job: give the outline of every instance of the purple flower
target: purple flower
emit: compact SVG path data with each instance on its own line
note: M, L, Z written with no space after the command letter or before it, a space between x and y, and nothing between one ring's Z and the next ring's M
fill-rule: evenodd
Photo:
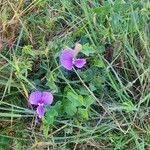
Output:
M76 53L76 51L71 49L67 49L63 50L63 51L60 57L60 61L62 66L68 70L72 70L73 66L76 66L78 68L82 68L86 63L86 59L78 59L75 57Z
M45 106L48 105L52 104L53 100L53 96L50 92L46 92L36 91L34 92L32 92L29 97L29 101L32 105L36 105L37 106L37 110L36 111L40 119L41 118L44 116L45 112Z

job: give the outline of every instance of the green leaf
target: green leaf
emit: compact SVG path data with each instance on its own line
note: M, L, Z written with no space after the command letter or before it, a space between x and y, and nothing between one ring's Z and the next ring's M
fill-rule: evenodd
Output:
M92 92L97 90L97 88L93 85L95 84L89 83L89 87Z
M7 137L3 137L1 134L0 136L0 145L2 149L8 149L8 147L10 144L10 139Z
M130 112L137 111L136 105L135 107L133 103L131 102L133 101L125 101L127 102L123 102L122 109L126 111L126 112Z
M46 85L50 87L48 88L52 89L50 90L57 93L58 92L58 88L56 84L55 83L56 79L57 81L57 77L56 73L52 72L53 71L48 71L47 75L46 76L47 81Z
M83 105L86 107L88 107L92 104L93 104L95 100L94 99L92 96L86 96L84 99Z
M82 106L83 104L83 97L80 95L75 94L72 92L68 92L67 95L68 100L70 100L73 104L75 106Z
M106 15L110 12L112 8L111 9L111 5L107 4L106 5L93 9L94 12L98 14L101 14Z
M124 11L125 12L130 9L130 4L128 3L123 3L119 0L116 0L114 4L113 9L115 12L123 12Z
M64 104L63 102L64 106L64 111L70 116L76 115L75 114L77 111L77 109L75 105L71 102L66 100Z
M88 55L95 53L95 49L91 46L89 46L89 43L87 43L83 45L81 52L85 54L86 56L90 56Z
M62 102L61 101L57 101L55 105L53 107L56 111L58 114L62 114Z
M89 120L88 110L87 109L79 108L78 111L79 114L82 118L87 120L88 118Z
M43 133L45 138L48 138L49 126L48 124L44 124L43 129Z
M102 59L96 59L94 63L94 67L95 66L99 68L104 68L105 67L104 63Z
M34 52L32 48L32 45L27 45L23 47L22 50L22 54L25 55L30 55L34 56Z
M56 108L50 107L47 111L45 115L45 119L47 124L49 125L53 125L55 117L59 115L58 114L56 110L54 109Z

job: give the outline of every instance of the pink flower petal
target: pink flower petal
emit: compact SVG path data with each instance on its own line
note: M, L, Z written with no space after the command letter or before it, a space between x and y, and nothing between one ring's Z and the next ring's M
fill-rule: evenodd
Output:
M86 63L86 59L77 59L74 61L74 65L79 68L82 68Z
M45 113L45 109L44 109L43 105L39 105L37 108L36 112L37 112L39 118L42 118L43 117Z
M74 51L71 49L67 49L63 50L63 51L60 57L60 62L62 66L68 70L72 70L73 66L73 63L72 63L74 55Z
M42 96L41 100L44 105L48 105L52 104L53 100L53 95L49 92L42 92Z
M29 97L29 100L30 104L34 105L38 105L40 103L42 96L42 92L38 91L34 91L36 92L32 92Z

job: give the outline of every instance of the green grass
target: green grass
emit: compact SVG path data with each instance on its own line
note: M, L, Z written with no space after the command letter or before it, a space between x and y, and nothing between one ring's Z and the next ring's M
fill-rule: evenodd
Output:
M0 0L0 150L11 149L20 150L41 149L72 150L96 149L101 150L123 150L127 149L136 150L146 150L150 149L150 121L149 117L150 111L150 81L149 77L150 71L150 12L150 4L149 0L85 0L36 0L30 1L4 0ZM31 91L36 89L49 90L54 93L54 103L48 111L50 125L45 124L45 120L37 119L35 110L28 104L28 97ZM87 64L85 68L80 70L67 71L60 66L59 59L62 49L69 47L73 48L79 40L83 47L81 55L87 59ZM77 107L81 111L80 115L72 112L75 108L70 104L83 103L89 103L86 112L83 106ZM67 108L65 113L59 112L60 105L65 105L61 107ZM67 103L68 98L71 102Z

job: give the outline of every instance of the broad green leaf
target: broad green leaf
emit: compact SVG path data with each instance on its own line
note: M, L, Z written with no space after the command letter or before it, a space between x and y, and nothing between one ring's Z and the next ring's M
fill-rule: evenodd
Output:
M52 125L54 122L55 117L59 115L58 114L56 110L52 107L48 109L45 115L45 119L47 123L47 124Z
M66 100L66 102L62 104L64 104L64 111L70 116L76 115L75 114L77 111L77 109L75 105L71 102Z
M44 124L43 127L43 133L46 139L47 137L48 139L49 126L48 124Z
M75 94L71 92L68 92L67 95L68 100L70 100L73 104L75 106L82 106L83 104L83 97L80 95Z
M91 46L90 47L89 43L87 43L83 45L81 52L85 54L86 56L90 56L88 55L95 53L95 49Z
M117 12L124 12L128 10L129 8L130 10L130 4L128 3L123 3L119 0L116 0L113 7L113 10Z
M4 138L1 134L0 137L0 147L2 150L5 149L3 150L8 149L8 147L10 144L10 139L9 138L4 136Z
M47 75L46 76L47 81L46 85L50 87L51 91L58 93L56 92L58 92L58 88L56 84L55 83L56 79L57 81L57 76L54 72L48 71Z
M95 84L89 83L89 87L91 91L96 91L98 89L93 85Z
M88 119L89 118L88 115L88 110L87 109L79 108L78 111L79 115L84 119Z
M94 98L91 96L86 96L84 99L83 105L86 107L90 107L89 106L94 103Z
M61 115L62 113L62 102L61 101L57 101L55 105L53 107L56 111L57 113Z
M94 63L94 66L101 68L104 68L105 67L104 63L102 59L96 59Z
M94 12L98 14L107 15L109 13L110 13L112 7L110 7L112 6L108 4L100 7L96 7L98 8L93 9L93 13Z

